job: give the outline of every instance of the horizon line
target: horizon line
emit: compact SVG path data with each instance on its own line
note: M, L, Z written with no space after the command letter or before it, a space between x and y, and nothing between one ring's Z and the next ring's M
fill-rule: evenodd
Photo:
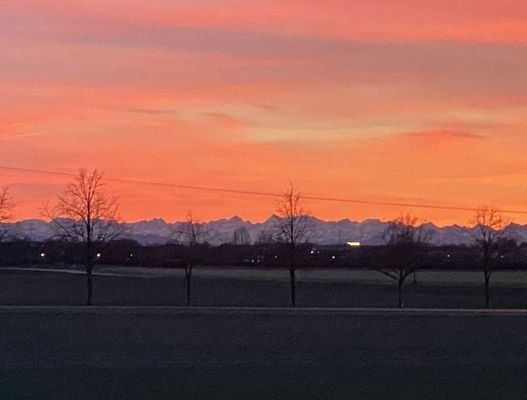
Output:
M324 223L337 223L345 221L348 221L352 223L362 224L371 221L376 221L382 223L389 223L393 221L392 219L385 219L373 217L362 219L364 220L356 220L348 218L334 219L323 219L313 215L307 215L308 218L315 219ZM215 219L203 220L198 220L194 223L203 224L207 224L223 220L227 221L238 218L244 223L248 223L254 225L259 224L263 224L272 218L277 217L274 213L265 219L258 221L243 218L237 214L230 217L220 217ZM162 217L143 218L145 219L119 221L119 224L135 224L143 222L151 222L156 220L160 220L169 225L186 222L182 220L169 221ZM437 228L448 228L452 227L467 228L472 228L476 226L476 224L471 225L467 224L460 224L456 223L443 225L437 224L432 221L424 220L416 226L421 226L430 224ZM26 218L3 222L4 225L13 224L28 221L41 221L47 223L51 223L44 218L34 217ZM527 224L519 224L511 221L505 226L508 227L512 225L527 226Z

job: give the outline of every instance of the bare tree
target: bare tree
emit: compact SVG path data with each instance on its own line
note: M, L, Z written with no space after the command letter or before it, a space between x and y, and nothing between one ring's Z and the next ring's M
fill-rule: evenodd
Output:
M505 229L511 222L506 220L503 215L496 210L488 207L482 207L477 211L472 223L474 226L471 231L480 254L481 258L481 267L484 276L485 294L485 305L488 309L491 303L490 288L490 281L493 270L505 254L511 250L515 245L514 241L506 237Z
M45 216L49 218L58 236L64 240L83 244L83 258L87 280L87 305L92 305L93 282L92 275L101 247L116 239L123 232L119 221L117 198L108 196L104 190L103 174L96 169L89 171L85 169L80 169L78 174L71 183L67 185L63 194L58 196L57 203L53 206L46 206L44 210Z
M7 227L6 228L6 224L12 217L12 210L14 209L15 205L13 198L11 195L8 187L0 188L0 241L3 241L6 237L9 231Z
M270 246L274 244L275 244L275 236L276 236L272 230L267 231L265 229L260 231L257 235L257 237L255 243L256 244L264 246Z
M186 247L186 254L184 262L184 266L186 289L186 305L191 306L191 284L193 269L200 259L200 251L207 242L209 238L209 232L205 229L204 225L194 218L192 212L188 212L186 221L174 232L174 238L177 243Z
M290 285L291 303L294 308L296 305L296 257L299 246L308 241L309 227L309 215L305 208L303 198L300 192L296 191L292 182L290 182L290 186L284 193L278 203L276 210L277 215L276 228L277 240L287 246L287 259L290 277Z
M403 214L389 223L385 233L386 246L383 254L382 267L378 270L388 277L396 281L398 285L398 308L404 308L403 291L406 279L425 264L425 252L431 241L433 234L424 224L420 223L417 217L408 212Z
M251 238L249 233L246 227L243 226L238 228L233 232L232 244L237 245L247 245L251 243Z

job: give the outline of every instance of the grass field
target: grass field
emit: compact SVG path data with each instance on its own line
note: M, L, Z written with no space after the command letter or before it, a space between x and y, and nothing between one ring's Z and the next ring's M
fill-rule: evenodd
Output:
M209 306L289 306L289 291L288 274L286 270L196 268L192 279L193 297L192 305ZM395 283L379 273L372 271L329 270L307 270L298 272L298 305L308 307L396 307L397 291ZM185 305L185 290L183 272L179 270L114 267L98 267L94 283L94 303L100 305ZM82 305L85 301L85 280L82 273L38 272L26 270L12 270L0 269L0 304L55 305ZM447 308L478 308L484 305L482 274L478 272L450 271L419 271L416 276L416 282L410 277L405 292L405 302L408 307ZM494 273L492 284L492 304L498 308L527 308L527 271L504 271Z

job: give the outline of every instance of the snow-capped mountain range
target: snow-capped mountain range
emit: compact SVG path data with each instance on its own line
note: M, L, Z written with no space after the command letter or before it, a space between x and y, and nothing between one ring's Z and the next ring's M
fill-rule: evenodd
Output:
M360 222L345 219L337 221L324 221L310 216L309 221L309 241L316 244L323 245L344 244L351 241L358 242L364 245L381 245L385 243L384 234L388 223L375 219L371 219ZM208 241L214 245L233 242L235 231L244 238L244 242L253 243L264 236L268 236L276 231L277 216L273 216L263 222L253 223L235 216L229 219L221 219L202 223L202 231L207 233ZM171 240L177 232L182 230L182 222L169 223L161 219L148 220L123 224L124 232L123 237L133 239L144 245L164 244ZM53 237L55 233L52 227L48 222L37 219L30 219L4 225L13 236L38 241L43 241ZM433 243L439 245L465 245L472 244L474 240L469 230L455 225L440 228L428 222L424 227L433 232ZM520 225L512 224L507 228L509 236L515 239L519 243L527 242L527 225Z

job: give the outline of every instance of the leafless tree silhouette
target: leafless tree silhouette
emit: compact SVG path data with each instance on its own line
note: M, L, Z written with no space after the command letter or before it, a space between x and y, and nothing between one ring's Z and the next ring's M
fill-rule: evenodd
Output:
M251 243L251 239L248 231L245 227L241 227L236 229L233 233L233 235L232 244L239 245L247 245Z
M93 281L92 274L101 248L118 237L123 232L119 222L118 205L115 197L108 196L104 190L103 174L96 169L89 171L85 169L80 169L78 174L71 183L67 185L63 194L59 195L56 204L52 206L46 205L44 209L45 216L50 219L52 225L59 237L64 240L82 243L84 248L83 257L87 280L87 305L92 305Z
M505 229L511 222L505 219L504 216L495 209L484 206L479 209L471 222L474 226L471 231L480 254L481 258L481 267L484 276L485 294L485 305L488 309L491 305L490 282L493 270L499 262L515 245L514 241L506 237Z
M8 229L5 225L12 217L12 212L15 206L13 198L11 195L8 187L3 187L5 188L0 189L0 241L4 240L8 234Z
M268 246L268 247L276 243L275 233L271 230L268 230L270 231L264 229L260 231L257 235L257 237L255 243L259 245Z
M378 270L386 276L396 281L398 285L398 308L404 308L403 291L406 279L424 265L424 258L425 250L429 245L433 235L432 231L425 228L425 225L419 222L419 219L410 212L402 214L397 218L390 222L384 234L385 235L386 245L383 255L382 266Z
M295 261L299 245L303 244L308 240L309 228L309 215L306 210L301 192L296 191L291 181L289 187L284 193L278 203L276 210L277 215L276 230L276 234L277 240L287 246L287 259L290 277L290 285L291 303L294 308L296 305L296 265Z
M204 225L194 218L192 212L188 212L186 221L180 225L180 227L173 232L175 242L186 247L186 254L184 262L184 266L186 290L186 305L191 306L191 285L193 269L198 262L200 258L199 256L200 248L205 245L209 239L209 232L205 229Z

